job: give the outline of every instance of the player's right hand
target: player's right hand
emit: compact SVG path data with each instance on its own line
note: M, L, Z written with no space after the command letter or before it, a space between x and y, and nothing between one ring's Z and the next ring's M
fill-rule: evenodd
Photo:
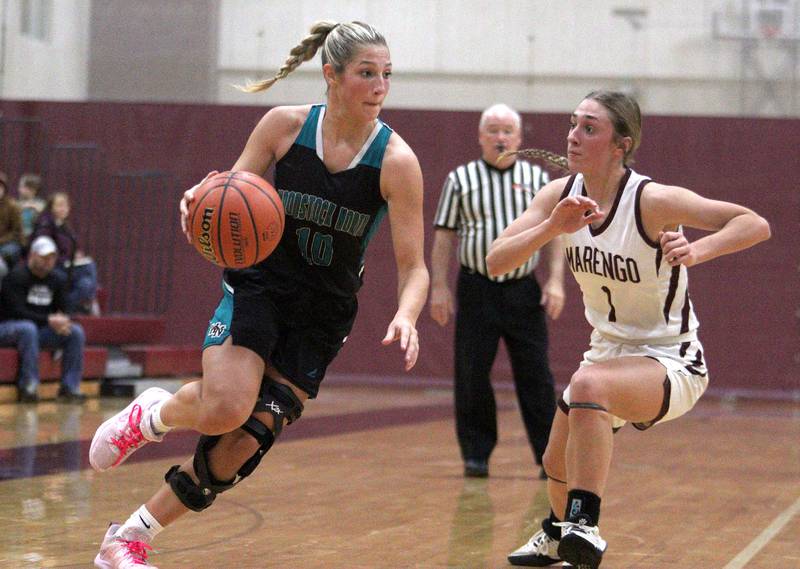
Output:
M549 221L552 226L557 229L559 233L573 233L578 230L605 217L605 213L601 211L597 203L593 200L585 196L571 196L563 199L555 206L550 216Z
M180 202L180 214L181 228L189 243L192 243L192 237L191 232L188 226L189 205L194 199L194 195L198 187L211 177L219 173L218 171L214 170L206 175L202 181L184 192L183 196Z

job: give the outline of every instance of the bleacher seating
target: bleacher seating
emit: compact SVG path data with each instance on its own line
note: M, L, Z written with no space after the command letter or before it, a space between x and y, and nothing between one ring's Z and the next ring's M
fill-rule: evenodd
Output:
M99 391L99 383L105 375L108 353L107 348L95 346L86 346L84 353L84 370L82 386L82 391L88 395L96 395ZM16 348L0 348L0 402L11 402L17 399L16 379L18 371L18 354ZM60 360L54 360L52 351L44 351L40 353L39 362L41 384L39 391L42 398L49 398L54 396L59 382L61 370Z
M90 396L105 392L118 393L112 389L103 390L103 384L113 382L115 378L109 378L108 370L112 359L125 358L131 365L129 369L136 370L125 378L127 382L147 379L170 378L184 378L201 374L201 350L199 346L170 345L162 344L166 326L165 318L149 315L105 315L75 317L85 330L87 341L85 352L82 391ZM0 348L0 402L16 401L17 394L15 383L18 371L18 356L15 348ZM54 360L52 351L43 351L40 356L41 396L46 399L55 395L60 377L60 361Z
M133 346L124 346L123 351L130 361L142 366L142 376L149 377L196 375L202 372L201 362L201 346L151 345L135 345Z

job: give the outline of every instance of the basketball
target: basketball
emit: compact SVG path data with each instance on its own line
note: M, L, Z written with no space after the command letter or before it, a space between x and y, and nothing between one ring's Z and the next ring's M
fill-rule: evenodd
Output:
M248 267L258 263L271 254L280 240L284 227L284 209L281 199L271 184L259 176L245 171L225 171L206 180L195 190L194 199L189 205L189 226L195 248L205 259L221 267L237 269Z

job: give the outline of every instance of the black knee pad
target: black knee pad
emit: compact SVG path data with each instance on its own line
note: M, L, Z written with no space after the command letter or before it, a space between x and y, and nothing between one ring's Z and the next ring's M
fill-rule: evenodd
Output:
M289 425L300 417L304 408L303 404L289 386L275 381L268 376L264 376L262 382L258 399L253 412L268 412L273 415L274 423L273 432L276 438L280 433L283 426L283 419Z

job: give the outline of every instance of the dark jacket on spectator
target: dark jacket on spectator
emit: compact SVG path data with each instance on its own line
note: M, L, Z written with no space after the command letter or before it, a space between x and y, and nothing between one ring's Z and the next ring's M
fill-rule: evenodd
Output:
M48 316L53 313L66 311L65 302L66 282L63 276L53 270L45 278L40 278L34 275L26 264L20 262L3 280L0 289L0 313L4 319L25 319L34 321L38 326L48 325Z

